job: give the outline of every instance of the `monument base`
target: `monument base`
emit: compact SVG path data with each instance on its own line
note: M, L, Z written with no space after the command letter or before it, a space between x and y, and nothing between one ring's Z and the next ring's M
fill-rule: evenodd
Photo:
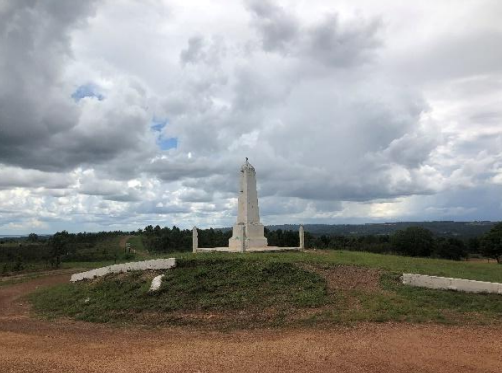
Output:
M263 247L254 247L246 249L244 252L270 252L289 251L296 251L303 250L299 247L286 247L268 246ZM237 248L225 247L217 247L213 248L197 248L194 252L198 253L199 252L227 252L236 253L243 252L240 248L236 249Z
M236 251L247 251L252 248L260 248L267 247L268 243L267 239L264 235L264 226L260 223L254 223L249 224L235 224L233 227L233 234L229 241L229 249Z

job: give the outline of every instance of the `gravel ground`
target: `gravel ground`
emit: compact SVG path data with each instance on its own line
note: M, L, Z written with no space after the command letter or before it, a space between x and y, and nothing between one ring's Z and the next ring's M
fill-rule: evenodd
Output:
M21 297L37 287L69 281L69 273L62 273L0 288L0 369L1 373L20 372L264 372L452 372L458 373L467 372L502 373L502 328L393 324L360 324L355 327L340 327L328 329L251 330L227 333L219 332L204 332L180 328L147 329L115 327L63 320L47 321L30 318L28 306Z

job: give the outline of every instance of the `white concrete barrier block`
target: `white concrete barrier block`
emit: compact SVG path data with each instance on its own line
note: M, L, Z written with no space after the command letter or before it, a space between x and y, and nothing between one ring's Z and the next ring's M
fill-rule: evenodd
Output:
M122 273L131 271L142 270L149 270L154 269L158 270L165 269L169 269L175 267L176 263L175 258L171 258L167 259L161 259L151 260L121 264L117 264L88 271L71 275L70 281L73 282L80 281L86 279L92 279L97 277L101 277L111 273Z
M479 293L487 293L502 294L502 283L495 283L480 281L455 278L448 278L444 277L415 274L409 274L403 273L401 280L403 284L413 286L437 289L441 289Z

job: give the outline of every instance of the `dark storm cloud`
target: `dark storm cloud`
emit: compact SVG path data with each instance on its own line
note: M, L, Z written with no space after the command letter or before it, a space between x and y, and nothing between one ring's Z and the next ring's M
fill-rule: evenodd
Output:
M75 85L64 81L63 72L72 57L70 33L76 28L84 25L96 8L93 0L75 3L58 0L43 1L23 1L9 2L0 9L0 79L2 83L0 87L0 156L2 163L49 171L68 170L80 164L94 165L108 161L127 150L139 146L145 139L143 128L148 121L142 101L145 93L140 84L127 84L120 86L103 101L93 98L81 99L78 104L71 98Z
M346 68L365 63L373 58L373 52L382 44L378 34L382 26L380 19L356 19L344 25L337 14L326 14L322 20L311 25L304 25L300 23L294 14L268 0L248 1L248 7L253 16L252 23L257 30L261 38L261 42L264 50L270 52L279 52L286 55L316 60L328 66Z
M0 157L4 160L12 160L17 164L22 157L19 153L30 151L31 146L38 147L45 143L51 136L68 130L74 126L77 118L77 113L74 106L61 92L63 86L59 76L67 57L71 55L68 34L82 19L90 15L93 9L93 1L73 3L62 1L22 1L6 2L0 9L0 81L0 135L2 139L0 146Z
M303 47L305 55L309 56L318 60L329 66L340 67L348 67L364 63L373 58L372 53L382 44L377 36L378 32L381 27L381 23L378 19L367 22L363 20L358 20L348 26L342 26L337 15L328 15L323 21L309 29L306 33L306 41Z
M254 17L254 25L262 37L262 42L264 50L269 51L278 51L287 53L292 43L296 42L299 35L300 25L296 17L271 1L254 0L248 2L248 6Z

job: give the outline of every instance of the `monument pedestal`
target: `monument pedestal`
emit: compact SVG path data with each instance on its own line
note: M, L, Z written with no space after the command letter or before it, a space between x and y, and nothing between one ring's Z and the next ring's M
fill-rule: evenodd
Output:
M264 226L260 223L250 223L246 224L242 223L238 223L233 226L233 234L229 241L229 248L235 250L241 251L245 251L251 248L267 247L268 243L267 238L264 237Z

